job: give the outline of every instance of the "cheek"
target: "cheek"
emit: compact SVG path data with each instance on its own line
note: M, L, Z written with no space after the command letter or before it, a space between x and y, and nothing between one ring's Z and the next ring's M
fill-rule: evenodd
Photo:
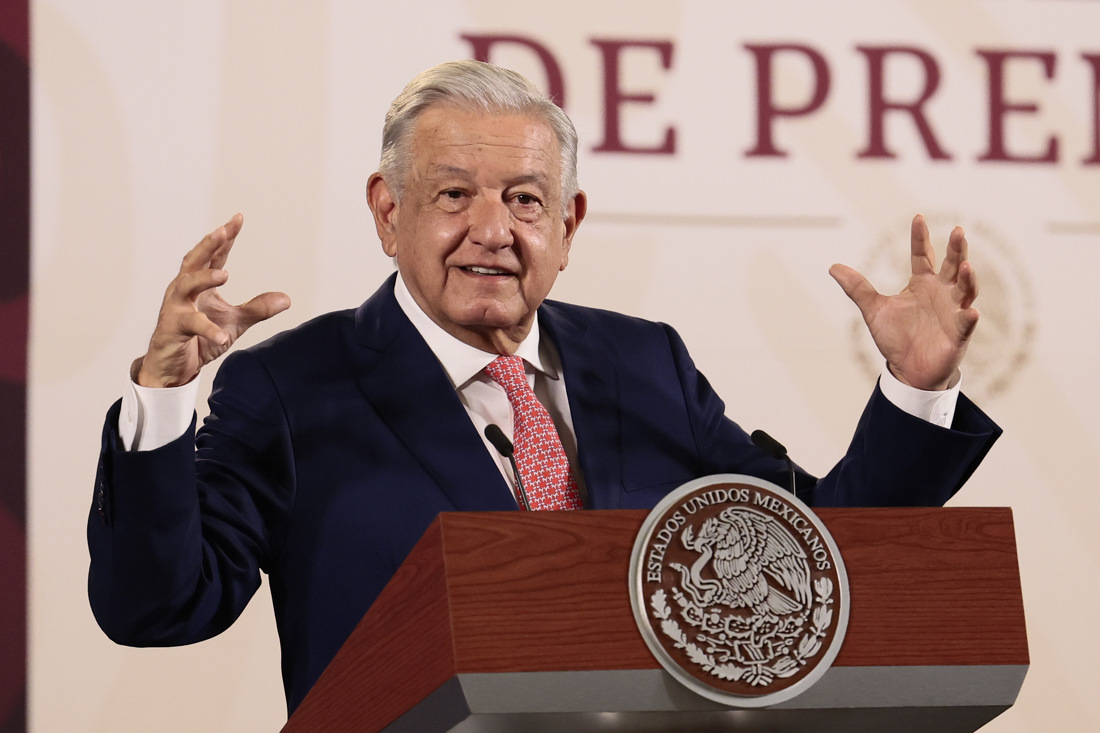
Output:
M441 279L442 266L439 258L431 247L426 247L423 240L417 240L407 239L400 244L397 250L396 262L406 281L413 280L424 286Z
M405 232L398 250L398 260L408 265L415 266L421 269L434 269L441 272L448 257L456 250L463 240L463 231L453 217L442 217L419 222L419 226L412 228Z

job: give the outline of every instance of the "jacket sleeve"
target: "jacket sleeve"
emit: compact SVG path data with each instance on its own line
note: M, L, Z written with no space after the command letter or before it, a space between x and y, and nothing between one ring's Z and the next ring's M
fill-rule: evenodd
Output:
M258 361L244 351L232 354L220 368L211 397L211 413L196 441L194 423L182 437L153 451L123 452L117 432L119 404L113 405L106 418L87 534L90 552L89 599L98 624L113 641L138 647L193 643L221 632L237 618L260 584L260 574L280 544L294 490L293 451L276 389Z
M937 426L908 414L891 403L876 386L858 424L845 456L820 480L796 467L796 484L799 497L814 506L942 506L962 486L1003 431L965 396L960 397L951 429ZM787 465L755 448L745 431L725 415L725 405L691 360L679 335L665 326L701 458L708 471L741 473L760 477L784 487L789 485Z

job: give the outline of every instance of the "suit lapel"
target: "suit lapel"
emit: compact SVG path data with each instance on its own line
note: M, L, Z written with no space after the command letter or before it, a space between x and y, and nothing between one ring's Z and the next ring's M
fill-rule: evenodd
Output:
M561 360L573 425L577 440L578 458L589 498L589 509L614 509L619 507L622 495L623 456L621 442L621 403L615 364L609 355L609 344L592 336L585 320L578 317L573 308L548 300L539 310L540 326L557 348Z
M448 496L457 510L498 510L515 509L516 505L500 472L484 445L441 365L400 308L393 294L394 275L356 311L355 332L359 346L367 351L366 366L359 378L359 386L374 409L432 479Z

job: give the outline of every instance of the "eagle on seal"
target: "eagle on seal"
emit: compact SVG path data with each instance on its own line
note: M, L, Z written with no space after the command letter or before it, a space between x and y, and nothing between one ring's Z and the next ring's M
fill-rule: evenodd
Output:
M697 537L689 525L680 536L683 547L701 554L690 569L676 562L672 565L681 572L683 586L699 606L723 605L734 608L748 608L758 617L773 618L799 612L809 607L812 601L811 578L807 556L788 531L776 520L753 509L731 507L704 521ZM713 578L704 577L703 572L709 564Z

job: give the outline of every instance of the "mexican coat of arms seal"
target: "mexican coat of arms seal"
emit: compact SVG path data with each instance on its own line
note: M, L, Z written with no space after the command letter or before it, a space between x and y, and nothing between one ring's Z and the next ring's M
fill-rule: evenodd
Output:
M676 679L704 697L732 706L759 707L788 700L808 688L824 674L841 647L848 620L848 585L842 559L828 530L806 505L780 487L753 477L729 474L700 478L673 491L649 514L637 538L630 563L631 601L643 638L662 666Z

